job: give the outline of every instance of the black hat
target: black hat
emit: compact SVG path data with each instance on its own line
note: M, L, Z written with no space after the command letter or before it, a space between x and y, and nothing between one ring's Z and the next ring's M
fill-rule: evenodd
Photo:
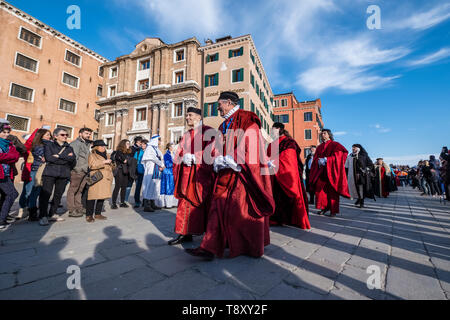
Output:
M107 144L102 140L97 140L93 142L92 148L96 147L101 146L107 147Z
M277 122L273 124L273 128L277 128L283 130L285 129L285 125L279 122Z
M187 109L187 113L194 113L200 115L202 114L201 109L199 109L194 107L190 107Z
M217 100L230 100L234 103L238 104L239 102L239 96L234 92L233 92L226 91L221 93L219 99Z
M382 158L377 158L376 160L378 161L379 160L385 160Z

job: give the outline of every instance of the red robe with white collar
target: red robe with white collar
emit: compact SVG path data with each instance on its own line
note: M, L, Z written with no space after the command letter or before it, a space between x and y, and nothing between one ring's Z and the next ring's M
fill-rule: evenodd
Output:
M264 247L270 244L269 218L274 212L275 205L271 186L270 175L261 175L261 170L268 174L267 157L265 153L264 142L260 131L261 125L259 118L253 112L245 111L240 109L231 116L232 121L224 137L224 156L228 154L242 167L241 173L230 169L220 170L216 178L208 218L207 229L201 247L219 257L223 257L225 248L230 248L229 257L231 258L241 255L246 255L254 257L261 257L264 253ZM233 136L232 130L242 129L241 134ZM245 138L244 133L247 137L252 135L257 139ZM219 127L220 132L224 129L224 123ZM230 142L234 140L234 147L230 147ZM227 153L227 148L232 149ZM265 164L261 164L261 158ZM255 158L250 159L250 155ZM242 152L238 153L239 148Z

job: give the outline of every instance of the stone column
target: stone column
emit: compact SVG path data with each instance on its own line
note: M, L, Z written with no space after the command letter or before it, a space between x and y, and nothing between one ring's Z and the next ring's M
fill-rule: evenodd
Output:
M157 104L152 104L152 119L151 136L152 136L158 133L158 112L160 105L159 103L155 103Z
M159 127L159 134L161 138L163 145L163 149L168 142L167 140L166 142L167 124L168 112L170 104L166 102L160 104L160 108Z

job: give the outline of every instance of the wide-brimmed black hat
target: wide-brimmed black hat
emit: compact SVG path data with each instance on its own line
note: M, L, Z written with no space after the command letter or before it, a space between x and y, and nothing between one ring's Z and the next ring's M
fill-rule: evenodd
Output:
M239 103L239 96L234 92L226 91L221 93L218 100L228 100L228 99L237 104Z
M101 146L107 147L107 144L102 140L97 140L93 142L92 148L96 147Z

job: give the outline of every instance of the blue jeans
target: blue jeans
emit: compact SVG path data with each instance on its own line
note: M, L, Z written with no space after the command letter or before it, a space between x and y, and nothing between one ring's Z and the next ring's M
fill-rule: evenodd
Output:
M32 189L34 185L34 181L29 181L31 182L24 182L22 192L19 201L20 208L23 208L27 207L29 198L32 191Z
M145 174L138 174L138 178L136 181L136 187L134 196L135 202L135 204L140 205L141 203L141 191L144 175Z
M33 185L31 193L29 196L28 201L28 208L37 208L37 200L40 194L42 188L34 186L35 182L35 177L37 173L37 171L32 171L30 175L32 179L31 183Z

